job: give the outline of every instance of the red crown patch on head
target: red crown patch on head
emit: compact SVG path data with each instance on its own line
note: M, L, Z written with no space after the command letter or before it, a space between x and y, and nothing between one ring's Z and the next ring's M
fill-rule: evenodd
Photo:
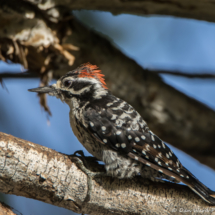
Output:
M100 72L102 71L97 69L99 68L95 65L93 65L89 63L84 63L86 64L83 64L79 67L80 71L78 78L79 77L95 78L98 79L101 83L103 88L108 89L106 86L105 79L103 78L104 76L105 75Z

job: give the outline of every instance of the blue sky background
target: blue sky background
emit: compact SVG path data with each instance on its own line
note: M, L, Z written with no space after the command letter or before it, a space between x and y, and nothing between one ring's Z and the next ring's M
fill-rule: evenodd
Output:
M215 24L206 22L168 17L146 17L130 15L122 15L114 16L107 12L83 11L76 11L75 15L86 24L106 36L120 49L128 56L134 59L137 63L146 68L160 68L172 70L180 70L188 72L208 72L215 73ZM36 94L28 92L27 89L39 86L39 79L4 79L4 82L9 92L0 87L0 131L43 145L64 153L72 153L77 150L84 150L85 154L88 154L72 133L69 123L69 107L65 104L53 97L48 97L48 103L53 116L50 119L50 125L47 124L47 115L41 108L39 104L39 100ZM164 81L184 93L200 101L215 110L215 79L190 79L166 75L162 75ZM24 215L41 215L45 214L62 215L72 214L71 211L26 198L9 195L3 197L10 202L8 203L18 210ZM215 172L179 150L170 146L185 166L188 169L204 183L215 191ZM23 68L19 65L10 65L0 62L0 73L6 71L13 71L20 72Z

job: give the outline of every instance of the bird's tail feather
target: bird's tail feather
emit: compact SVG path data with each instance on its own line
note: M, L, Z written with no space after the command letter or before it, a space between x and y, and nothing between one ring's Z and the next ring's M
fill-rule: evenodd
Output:
M203 199L207 202L213 205L215 205L215 192L211 190L203 184L191 173L185 168L182 169L185 171L188 175L189 173L190 178L189 183L186 184L191 188L189 189L191 189Z

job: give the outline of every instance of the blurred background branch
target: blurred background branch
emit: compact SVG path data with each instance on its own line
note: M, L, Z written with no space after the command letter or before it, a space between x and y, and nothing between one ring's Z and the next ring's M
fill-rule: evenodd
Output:
M61 10L65 10L65 6L71 10L79 10L83 9L88 10L95 10L108 11L116 15L118 14L127 13L137 15L152 15L156 14L161 15L167 15L202 20L214 22L215 20L215 15L214 13L215 9L214 0L210 1L211 0L168 0L170 1L162 0L111 0L107 1L93 0L78 0L80 1L64 0L61 1L57 0L47 0L42 2L34 0L28 0L25 2L29 2L35 5L37 5L39 9L49 11L47 12L54 13L51 11L57 8ZM57 15L53 16L53 20L58 19Z
M169 71L161 70L145 69L146 71L158 74L165 74L177 76L180 76L188 78L196 78L211 79L215 78L215 74L203 73L191 73L193 74L177 71ZM0 78L38 78L39 76L39 74L33 74L33 72L29 71L24 72L20 73L18 70L17 73L13 73L4 71L0 73Z
M25 73L27 72L23 73L13 73L7 72L4 72L0 73L0 78L37 78L40 76L32 73Z

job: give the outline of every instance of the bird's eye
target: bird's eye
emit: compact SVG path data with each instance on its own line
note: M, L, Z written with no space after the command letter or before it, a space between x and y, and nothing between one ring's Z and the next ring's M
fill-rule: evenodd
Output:
M70 86L72 82L70 80L66 80L64 83L65 88L66 87L69 87Z

